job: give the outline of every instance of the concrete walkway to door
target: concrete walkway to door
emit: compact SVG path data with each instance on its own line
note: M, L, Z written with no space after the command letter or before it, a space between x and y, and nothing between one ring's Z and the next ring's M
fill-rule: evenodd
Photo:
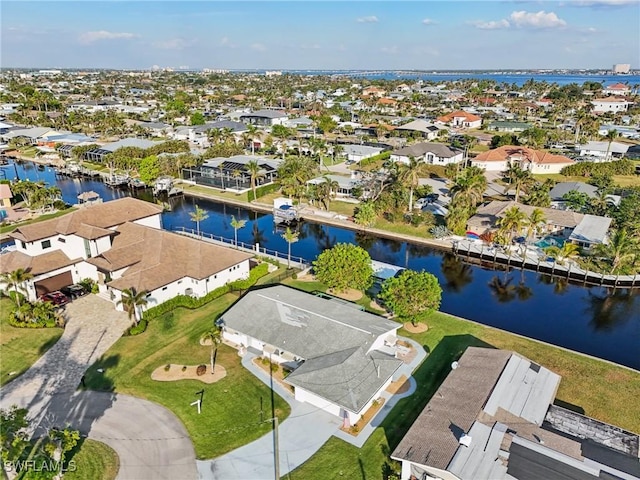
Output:
M309 404L296 401L291 393L275 381L273 387L274 391L291 405L291 413L279 426L280 476L285 475L299 466L311 457L339 428L341 424L340 419ZM197 462L199 478L215 480L261 480L274 478L274 447L273 434L269 433L255 441L215 459ZM242 359L242 365L266 384L270 386L270 379L267 373L253 363L254 354L247 352Z

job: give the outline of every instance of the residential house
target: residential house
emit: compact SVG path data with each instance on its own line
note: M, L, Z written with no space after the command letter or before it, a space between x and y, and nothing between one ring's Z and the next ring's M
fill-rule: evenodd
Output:
M606 124L600 126L598 131L598 135L605 136L611 131L615 130L621 137L633 139L640 139L640 131L637 127L622 125L618 125Z
M509 121L493 121L486 129L501 132L506 132L513 133L522 132L531 128L531 124L525 122Z
M586 144L576 145L575 150L582 156L587 156L592 157L592 162L606 162L622 158L624 157L630 145L618 142L598 141L588 141Z
M84 158L85 159L92 162L103 162L105 157L119 149L119 148L130 147L145 149L149 148L158 144L158 142L143 139L131 138L127 138L114 142L102 145L85 153Z
M608 231L613 218L591 215L587 214L571 233L568 240L573 243L587 250L596 245L601 244L606 244L609 242Z
M595 113L602 113L611 112L615 113L627 111L628 107L631 103L624 99L620 98L599 98L591 101L592 107L592 111Z
M451 371L392 453L390 457L402 463L401 480L443 479L448 480L531 480L535 479L580 480L611 478L637 480L640 476L640 464L638 460L638 435L553 404L562 377L548 369L514 352L488 348L468 347L459 360L453 363Z
M303 292L281 285L249 291L223 314L217 323L223 330L223 338L238 347L241 354L249 350L291 371L284 381L293 387L296 400L311 404L342 419L346 427L355 424L393 380L403 362L395 357L397 340L396 334L400 324L361 310L356 305Z
M242 123L266 127L270 127L274 125L281 125L289 119L288 115L282 111L274 110L261 110L253 112L240 114L239 118Z
M35 145L44 140L48 134L59 134L55 130L49 127L32 127L30 128L17 128L8 130L7 133L3 134L3 138L5 141L9 141L13 139L24 139L28 144Z
M178 140L185 140L205 148L210 145L209 135L212 130L224 131L225 130L229 132L237 138L243 133L248 130L246 124L239 122L228 120L221 120L214 122L208 122L202 125L186 126L177 127L171 138Z
M631 94L631 88L627 85L619 82L605 87L601 92L605 95L610 95L625 96Z
M482 124L482 119L480 116L469 113L462 110L459 110L436 118L436 122L456 128L466 128L470 129L475 128L480 128Z
M351 177L342 176L342 175L327 174L327 175L317 177L307 181L307 185L318 185L327 181L327 179L332 182L336 182L338 186L334 192L337 198L353 198L353 189L358 187L361 185L361 181Z
M371 86L364 88L362 91L362 96L365 97L374 97L381 98L385 96L387 92L383 89L375 86Z
M89 277L98 283L101 296L117 304L123 290L132 288L148 292L148 308L159 304L179 294L202 296L227 282L248 277L250 255L166 231L161 229L162 208L157 205L127 197L109 202L93 204L54 219L19 227L10 234L17 246L16 251L3 255L2 274L22 267L35 277L27 282L26 294L33 301L44 293L57 290Z
M345 144L341 145L342 149L342 155L345 156L348 161L356 162L360 162L362 160L373 157L382 153L385 149L381 147L377 147L364 145L352 144Z
M592 185L581 182L559 182L551 189L549 193L551 200L551 207L557 209L567 210L567 203L564 199L564 195L572 191L585 194L590 199L595 199L598 195L598 188ZM621 196L617 195L609 194L605 197L608 203L609 202L617 206L621 200Z
M258 176L255 180L257 186L267 185L275 181L278 174L277 170L281 163L281 159L247 155L237 155L230 157L218 157L205 160L202 165L184 168L182 174L184 180L200 185L204 185L222 189L229 189L239 191L248 191L251 187L251 174L247 167L248 163L255 161L260 168Z
M441 128L434 124L423 119L416 119L406 124L396 127L395 131L406 132L415 132L417 133L427 140L432 140L436 139Z
M575 161L565 156L553 154L542 150L536 150L522 146L504 146L481 153L471 160L471 165L476 166L487 171L504 171L512 164L517 164L523 169L531 171L532 174L551 173L559 173L565 167L574 164Z
M390 160L394 162L409 163L411 157L415 158L417 161L437 165L443 165L459 163L464 160L464 151L438 143L429 143L425 142L411 145L393 151L391 155Z
M154 137L163 137L168 136L173 132L173 127L169 124L161 122L152 122L140 121L135 123L150 135Z

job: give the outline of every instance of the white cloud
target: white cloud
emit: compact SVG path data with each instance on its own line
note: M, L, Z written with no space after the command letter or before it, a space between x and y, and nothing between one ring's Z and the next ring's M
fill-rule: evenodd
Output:
M562 20L553 12L540 11L535 13L523 11L514 11L509 17L513 25L523 28L553 28L564 27L567 25L566 21Z
M425 25L429 26L431 25L435 25L436 23L435 21L429 18L426 18L422 20L422 24Z
M617 7L629 5L639 4L640 0L575 0L577 1L568 2L567 5L575 6L580 7Z
M93 31L82 33L79 37L79 41L84 44L89 44L93 43L97 41L108 40L119 40L123 39L127 40L139 37L139 35L133 33L123 32L111 32L104 30L99 31Z
M486 30L490 30L501 29L510 27L510 22L505 19L497 21L490 21L486 22L482 21L477 21L472 23L476 28Z
M379 21L377 17L375 16L366 16L364 17L360 17L355 20L359 23L376 23Z
M231 41L228 37L225 36L220 39L219 45L223 47L232 48L236 48L237 46L236 44Z
M260 43L255 43L251 45L250 48L255 51L263 52L267 50L266 46Z
M193 45L196 41L188 41L182 38L175 38L156 42L153 45L157 48L168 50L180 50Z

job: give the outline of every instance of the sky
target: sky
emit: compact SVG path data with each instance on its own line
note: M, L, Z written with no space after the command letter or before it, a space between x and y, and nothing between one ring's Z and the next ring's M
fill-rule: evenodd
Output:
M611 69L614 63L630 63L632 68L640 69L640 0L579 0L545 1L512 0L440 1L232 1L52 1L2 0L0 7L0 66L4 68L94 68L147 69L153 66L224 69L407 69L430 70L481 69Z

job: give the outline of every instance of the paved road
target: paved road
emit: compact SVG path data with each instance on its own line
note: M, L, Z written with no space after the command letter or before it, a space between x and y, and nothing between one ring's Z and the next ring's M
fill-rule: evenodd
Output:
M61 338L26 372L3 387L0 393L0 408L6 408L15 405L28 408L38 434L52 427L70 424L90 437L110 445L120 456L120 470L118 478L129 480L162 479L196 479L197 475L193 446L183 425L170 411L151 402L129 396L109 393L76 391L87 368L108 350L130 324L126 314L115 311L111 303L94 295L89 295L66 305L67 326Z

